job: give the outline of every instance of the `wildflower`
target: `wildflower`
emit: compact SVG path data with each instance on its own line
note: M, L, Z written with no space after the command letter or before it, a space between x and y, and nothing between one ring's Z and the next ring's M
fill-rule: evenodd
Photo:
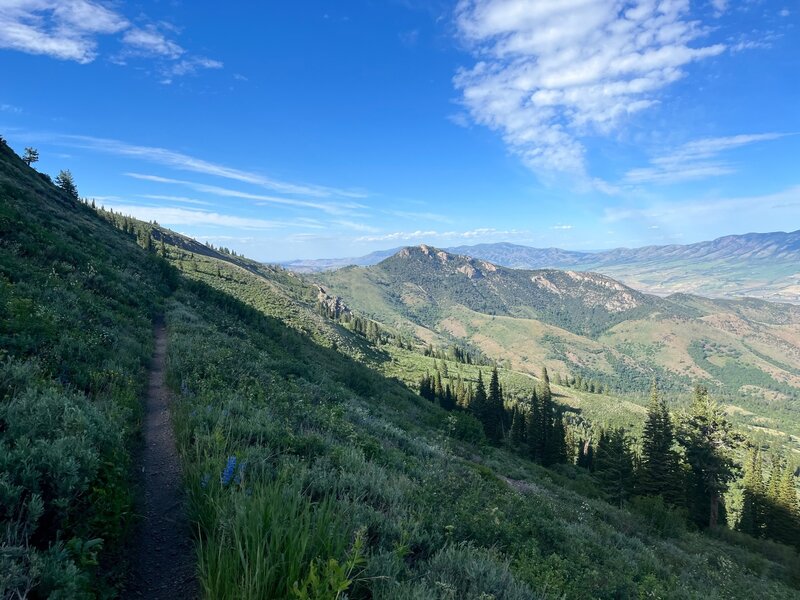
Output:
M228 457L226 465L220 476L220 482L223 487L227 486L231 481L235 473L237 460L235 456Z
M241 485L243 478L243 474L247 464L247 461L242 461L239 465L237 472L234 478L234 483L237 485Z
M206 473L202 477L200 482L201 488L205 489L207 488L210 481L210 474Z

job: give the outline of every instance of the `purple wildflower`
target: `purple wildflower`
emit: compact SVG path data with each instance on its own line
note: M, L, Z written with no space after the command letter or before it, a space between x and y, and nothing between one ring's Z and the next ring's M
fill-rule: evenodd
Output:
M247 461L242 461L239 465L237 472L234 478L234 483L237 485L241 485L242 483L244 471L247 465Z
M229 456L225 467L220 476L220 482L223 487L227 486L231 481L235 473L237 460L235 456Z

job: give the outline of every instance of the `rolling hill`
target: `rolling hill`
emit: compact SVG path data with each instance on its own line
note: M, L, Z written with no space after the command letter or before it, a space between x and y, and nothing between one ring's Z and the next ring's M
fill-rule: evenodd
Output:
M424 246L406 248L371 268L352 267L317 275L329 292L342 297L348 305L391 327L407 330L430 343L443 346L455 340L466 343L517 370L534 374L543 363L553 372L606 382L619 393L644 394L653 378L679 396L688 392L694 382L706 382L730 403L730 410L749 426L767 431L785 430L800 437L800 307L757 300L714 300L686 294L675 294L665 298L635 290L604 275L571 271L513 269Z
M621 248L597 252L578 252L552 248L542 249L508 243L483 244L448 248L447 252L474 257L501 266L518 269L568 269L578 271L593 271L613 277L636 289L660 295L683 292L712 297L753 297L782 302L800 303L800 230L790 233L776 232L726 236L715 240L686 245L651 246L633 249ZM386 253L378 252L360 258L296 263L286 263L287 268L300 267L306 272L331 270L349 265L370 266L382 261Z

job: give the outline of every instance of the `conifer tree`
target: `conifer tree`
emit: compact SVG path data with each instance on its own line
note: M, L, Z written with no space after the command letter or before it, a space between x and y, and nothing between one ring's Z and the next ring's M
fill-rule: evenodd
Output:
M760 536L765 533L766 487L764 481L761 462L761 456L758 447L754 446L751 450L746 461L743 482L743 503L741 516L738 525L739 530L752 536Z
M634 486L634 470L633 453L623 428L612 429L608 434L602 432L598 443L595 464L595 475L598 479L608 501L621 507L632 494Z
M710 398L706 389L699 386L695 390L695 397L689 413L685 415L680 425L678 438L685 451L686 459L691 471L691 482L692 500L690 508L696 524L715 528L720 521L720 506L722 495L726 490L735 473L735 464L732 458L732 451L739 440L721 408Z
M643 433L641 467L638 485L638 493L642 495L660 496L667 502L674 505L682 504L682 492L679 480L680 474L680 459L674 448L674 430L666 402L659 394L654 380L651 387L651 397Z
M528 445L529 455L531 459L537 462L542 462L544 454L544 446L543 421L541 407L537 393L534 391L530 400L531 409L527 416L527 423L526 436Z
M518 448L524 444L526 440L526 421L524 412L516 407L512 410L512 420L510 436L514 446Z
M38 162L39 156L38 150L34 148L30 147L26 147L25 152L22 158L23 162L24 162L29 166L36 162Z
M563 414L560 410L554 419L550 439L550 464L563 464L569 461L567 441L566 438L566 431L563 416Z
M470 405L469 407L473 414L482 424L485 423L485 416L487 405L487 397L485 388L482 377L482 373L480 370L474 394L471 399Z
M79 196L76 184L75 184L73 176L69 170L61 170L55 180L56 185L60 188L72 199L76 201L79 200Z
M505 416L502 395L497 368L495 367L492 372L483 420L485 432L488 438L492 441L497 442L502 440L504 434L503 421Z

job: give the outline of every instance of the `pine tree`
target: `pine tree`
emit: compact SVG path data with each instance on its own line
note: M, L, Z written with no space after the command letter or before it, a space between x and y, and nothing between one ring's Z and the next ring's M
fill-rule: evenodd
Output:
M485 415L487 407L487 397L485 388L482 377L482 372L479 371L478 378L474 394L471 399L470 405L469 407L473 414L481 423L485 423Z
M23 162L24 162L29 166L36 162L38 162L39 158L39 154L37 150L31 147L27 147L24 154L22 158Z
M766 492L765 507L765 525L764 530L767 537L786 544L792 544L800 547L800 516L798 509L793 470L787 465L783 465L781 459L775 455Z
M720 407L710 398L706 389L699 386L695 390L695 396L691 409L681 422L678 438L685 451L687 461L691 470L691 478L692 502L690 508L695 522L699 525L707 525L714 529L720 521L720 506L722 495L726 490L735 473L732 452L738 441L738 437Z
M564 464L569 462L568 449L565 426L563 417L563 413L559 411L554 420L550 438L551 450L551 460L553 464Z
M513 445L518 448L524 444L526 440L526 422L525 415L522 410L515 407L512 412L512 420L510 436Z
M530 401L531 407L527 420L527 432L526 434L530 458L537 462L542 462L544 455L544 445L545 443L542 411L540 402L537 394L534 390Z
M765 507L766 492L761 463L761 456L758 447L754 446L750 452L745 467L743 482L743 503L741 516L737 528L743 532L755 536L762 536L765 531L766 505Z
M503 422L505 415L504 407L497 368L494 368L491 376L486 406L484 413L483 424L488 439L494 442L498 442L503 439L504 431Z
M659 395L655 380L651 387L651 398L643 432L641 470L639 476L638 493L642 495L660 496L668 503L678 505L682 503L681 487L679 483L680 469L679 457L674 448L674 431L666 401Z
M56 185L60 188L72 199L76 201L79 200L79 196L76 184L75 184L73 176L69 170L61 170L55 180Z
M634 487L634 468L633 453L623 428L616 428L607 434L602 432L598 444L595 465L595 475L598 479L608 501L621 507L632 494Z

